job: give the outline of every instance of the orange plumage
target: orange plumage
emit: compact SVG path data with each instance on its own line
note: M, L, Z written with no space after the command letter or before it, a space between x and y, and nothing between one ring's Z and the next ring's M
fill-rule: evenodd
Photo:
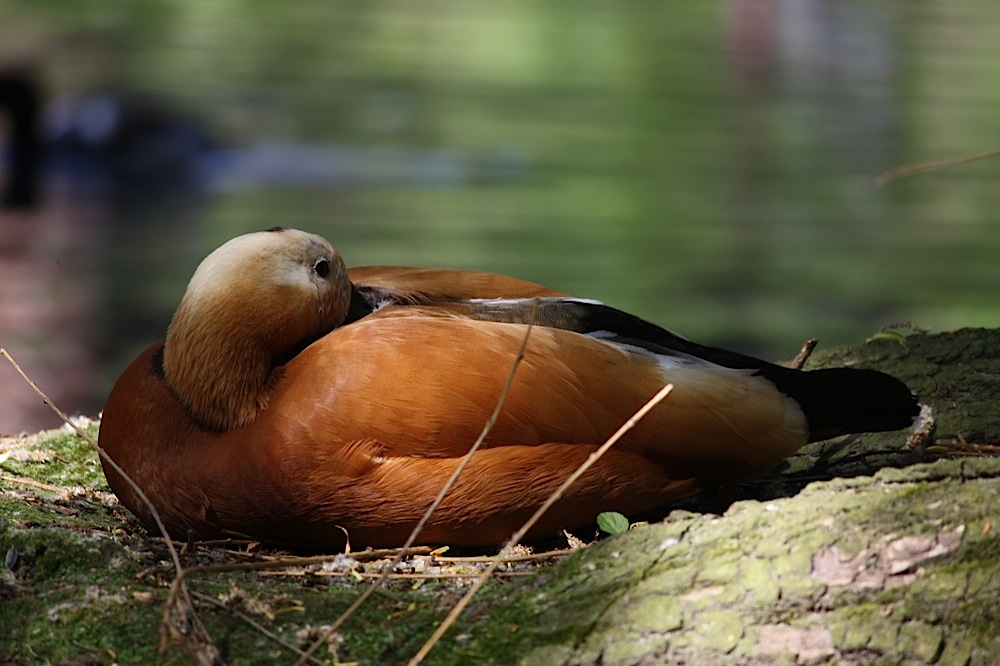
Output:
M595 302L573 299L533 283L485 273L393 267L346 268L334 248L318 236L286 228L237 237L214 252L200 265L168 330L167 340L142 353L118 380L104 409L100 445L150 497L171 533L204 537L238 533L281 544L330 548L343 546L345 529L354 547L400 545L482 429L495 406L531 319L536 323L498 421L424 531L421 542L478 545L501 544L617 427L667 382L675 384L674 392L573 486L528 536L538 537L591 523L599 511L642 512L688 495L707 483L759 474L809 440L845 432L904 428L916 412L916 400L901 382L879 372L844 369L801 373L733 353L696 345L654 325ZM150 525L149 511L117 473L104 466L110 486L127 507Z

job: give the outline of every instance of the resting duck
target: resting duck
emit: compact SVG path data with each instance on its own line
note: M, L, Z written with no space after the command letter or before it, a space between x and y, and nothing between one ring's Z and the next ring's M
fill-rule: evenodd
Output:
M486 273L392 267L347 268L339 253L324 238L297 230L278 228L237 237L211 253L196 270L162 343L154 344L130 365L112 389L103 414L99 443L149 497L172 534L203 538L239 534L283 545L338 549L349 534L351 546L400 546L475 439L498 401L530 319L536 324L497 423L421 534L420 543L486 546L504 542L568 475L667 382L675 390L578 481L527 536L537 538L593 523L597 512L613 510L634 515L690 495L705 485L760 474L809 441L850 432L894 430L907 426L917 412L916 398L900 380L872 370L832 369L800 372L735 353L696 344L655 325L595 301L575 299L533 283ZM109 485L126 507L151 526L151 514L123 479L105 465Z

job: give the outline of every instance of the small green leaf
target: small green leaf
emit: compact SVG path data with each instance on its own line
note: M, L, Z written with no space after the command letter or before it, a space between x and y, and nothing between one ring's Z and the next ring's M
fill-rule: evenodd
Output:
M622 514L615 512L602 512L597 517L597 524L600 530L608 534L615 535L629 530L629 520Z

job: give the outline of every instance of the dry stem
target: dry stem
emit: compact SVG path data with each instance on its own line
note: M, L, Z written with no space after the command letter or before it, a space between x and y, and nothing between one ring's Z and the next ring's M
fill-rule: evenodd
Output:
M305 652L303 656L296 662L296 666L301 666L307 657L311 657L326 641L371 595L375 590L383 585L396 565L400 563L431 517L480 447L485 438L493 428L512 385L515 374L523 358L536 319L539 301L536 297L533 301L532 309L522 341L496 405L479 436L445 483L418 523L413 529L394 560L383 569L383 574L370 585Z
M177 552L161 519L157 510L144 492L128 475L103 449L96 441L80 428L61 410L52 401L23 370L5 348L0 348L0 354L13 366L15 370L43 401L47 405L82 438L92 446L102 460L119 474L129 485L148 509L159 531L163 536L176 571L176 581L182 580L184 571ZM194 613L190 597L186 588L181 582L179 589L187 603L182 606L178 604L176 609L179 615L178 621L185 622L189 621L183 607L191 610L190 621L195 627L196 639L201 643L195 651L201 656L206 654L217 655L218 653L207 631ZM171 619L172 607L168 596L168 603L164 606L160 646L161 651L165 649L166 633L163 628L168 627L178 636L184 636L186 632L180 631L175 627Z
M527 533L553 504L563 495L568 488L594 464L626 433L673 390L673 384L668 384L649 400L612 435L599 449L594 452L549 497L511 538L506 547L508 549L518 544ZM409 662L410 666L419 665L434 646L454 623L471 601L473 597L495 571L503 560L498 556L476 579L468 590L417 653Z
M811 338L806 340L791 364L792 369L801 370L813 352L819 341L819 338Z
M876 185L882 186L892 181L902 178L938 170L974 161L990 158L1000 155L1000 149L958 155L937 160L928 161L904 166L892 169L881 174L875 180Z
M208 595L194 591L190 594L205 602L210 603L218 607L231 612L250 626L271 640L297 654L305 655L304 651L284 639L257 622L246 614L236 609L230 607L218 600ZM306 656L309 662L321 666L326 663L310 656Z

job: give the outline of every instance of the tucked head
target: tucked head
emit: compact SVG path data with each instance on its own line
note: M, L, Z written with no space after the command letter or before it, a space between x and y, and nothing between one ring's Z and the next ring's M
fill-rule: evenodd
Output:
M206 257L196 270L188 285L184 301L195 301L201 304L216 302L218 308L233 316L252 311L272 319L277 316L283 320L281 328L305 328L303 334L331 328L341 322L349 305L350 293L346 266L337 251L324 239L316 235L293 229L274 228L270 230L242 235L227 242Z
M183 299L169 326L164 354L164 370L168 383L196 419L213 428L225 429L247 423L266 402L266 392L273 368L302 346L343 323L350 304L351 287L344 262L335 249L322 237L297 230L277 228L233 238L203 259L191 279Z

